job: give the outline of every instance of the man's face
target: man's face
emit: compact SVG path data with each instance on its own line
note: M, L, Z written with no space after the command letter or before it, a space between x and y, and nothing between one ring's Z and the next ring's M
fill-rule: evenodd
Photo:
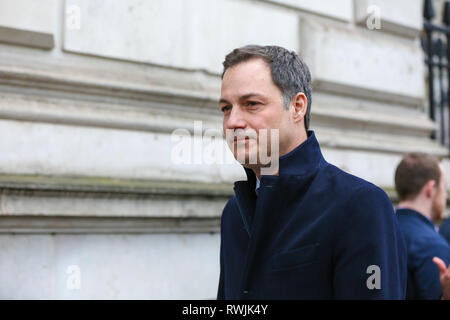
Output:
M432 220L433 220L437 221L442 219L445 211L447 199L446 184L446 175L444 169L442 165L440 165L441 172L441 176L439 185L437 187L437 191L433 200L432 207Z
M289 142L289 134L290 123L289 110L284 109L282 92L273 82L269 65L263 59L255 58L236 65L228 69L223 76L221 92L220 107L223 113L223 130L236 160L239 155L245 154L245 167L253 167L249 164L249 159L257 159L261 148L260 139L260 129L268 129L267 137L271 138L270 129L279 129L279 151L281 155ZM267 150L271 150L270 145L278 142L267 140ZM250 138L237 139L246 135ZM229 142L235 142L234 148Z

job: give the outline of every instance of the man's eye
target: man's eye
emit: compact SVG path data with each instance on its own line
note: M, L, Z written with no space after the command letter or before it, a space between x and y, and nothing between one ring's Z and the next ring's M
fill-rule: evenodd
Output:
M254 101L248 101L247 104L249 106L255 106L261 103Z
M224 112L228 111L230 108L230 106L225 106L221 108L221 111Z

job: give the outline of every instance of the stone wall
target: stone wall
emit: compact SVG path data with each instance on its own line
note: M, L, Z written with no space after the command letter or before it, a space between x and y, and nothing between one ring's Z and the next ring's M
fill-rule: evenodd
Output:
M344 0L154 0L150 1L76 0L2 0L0 4L0 187L0 298L63 299L214 299L216 294L219 268L219 225L222 208L233 192L233 181L246 178L243 169L236 163L208 163L192 155L194 164L173 163L172 152L177 140L171 135L175 129L185 129L193 135L192 143L203 150L207 147L202 135L209 129L221 130L221 113L217 106L220 90L221 64L225 54L235 47L247 44L276 44L298 52L310 66L313 78L313 97L311 127L316 133L327 160L384 188L393 198L393 172L403 153L420 150L447 157L447 150L428 138L436 126L427 118L423 56L418 39L421 27L422 1ZM380 10L381 29L370 29L367 22L374 16L367 8ZM80 287L73 287L73 277L79 275ZM202 128L196 132L195 121L201 121ZM224 147L224 158L232 154Z

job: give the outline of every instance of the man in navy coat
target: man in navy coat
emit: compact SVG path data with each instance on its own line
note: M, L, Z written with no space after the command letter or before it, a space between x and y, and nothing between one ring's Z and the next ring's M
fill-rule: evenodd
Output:
M435 157L424 153L410 153L405 156L397 167L395 175L395 185L400 200L397 209L399 224L407 246L408 256L408 266L407 299L439 299L443 298L440 280L440 268L445 269L450 260L450 249L448 243L438 232L433 222L442 219L446 204L446 179L443 167ZM443 267L439 267L432 261L434 257L440 258Z
M445 218L439 227L439 232L444 239L450 244L450 218Z
M221 98L219 104L223 114L223 130L234 156L242 164L247 175L247 181L236 181L234 188L235 194L227 203L223 211L221 223L220 273L217 299L404 299L406 287L406 252L391 202L384 191L369 182L344 172L325 160L314 132L308 129L311 104L311 77L307 66L296 53L277 46L252 46L235 49L225 57L222 79Z

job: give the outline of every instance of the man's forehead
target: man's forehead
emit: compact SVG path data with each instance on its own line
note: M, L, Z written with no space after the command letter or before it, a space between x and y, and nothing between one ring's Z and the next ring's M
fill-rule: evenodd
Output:
M222 80L221 93L221 99L241 99L251 96L258 96L263 97L267 96L267 91L270 91L275 85L272 80L271 71L268 65L263 60L258 58L243 62L231 67L226 71Z
M225 72L223 76L222 82L229 80L231 77L233 80L237 80L234 78L256 77L254 76L262 77L266 77L267 75L271 75L271 71L269 66L263 59L259 58L254 58L249 60L241 62L235 65L228 68Z

